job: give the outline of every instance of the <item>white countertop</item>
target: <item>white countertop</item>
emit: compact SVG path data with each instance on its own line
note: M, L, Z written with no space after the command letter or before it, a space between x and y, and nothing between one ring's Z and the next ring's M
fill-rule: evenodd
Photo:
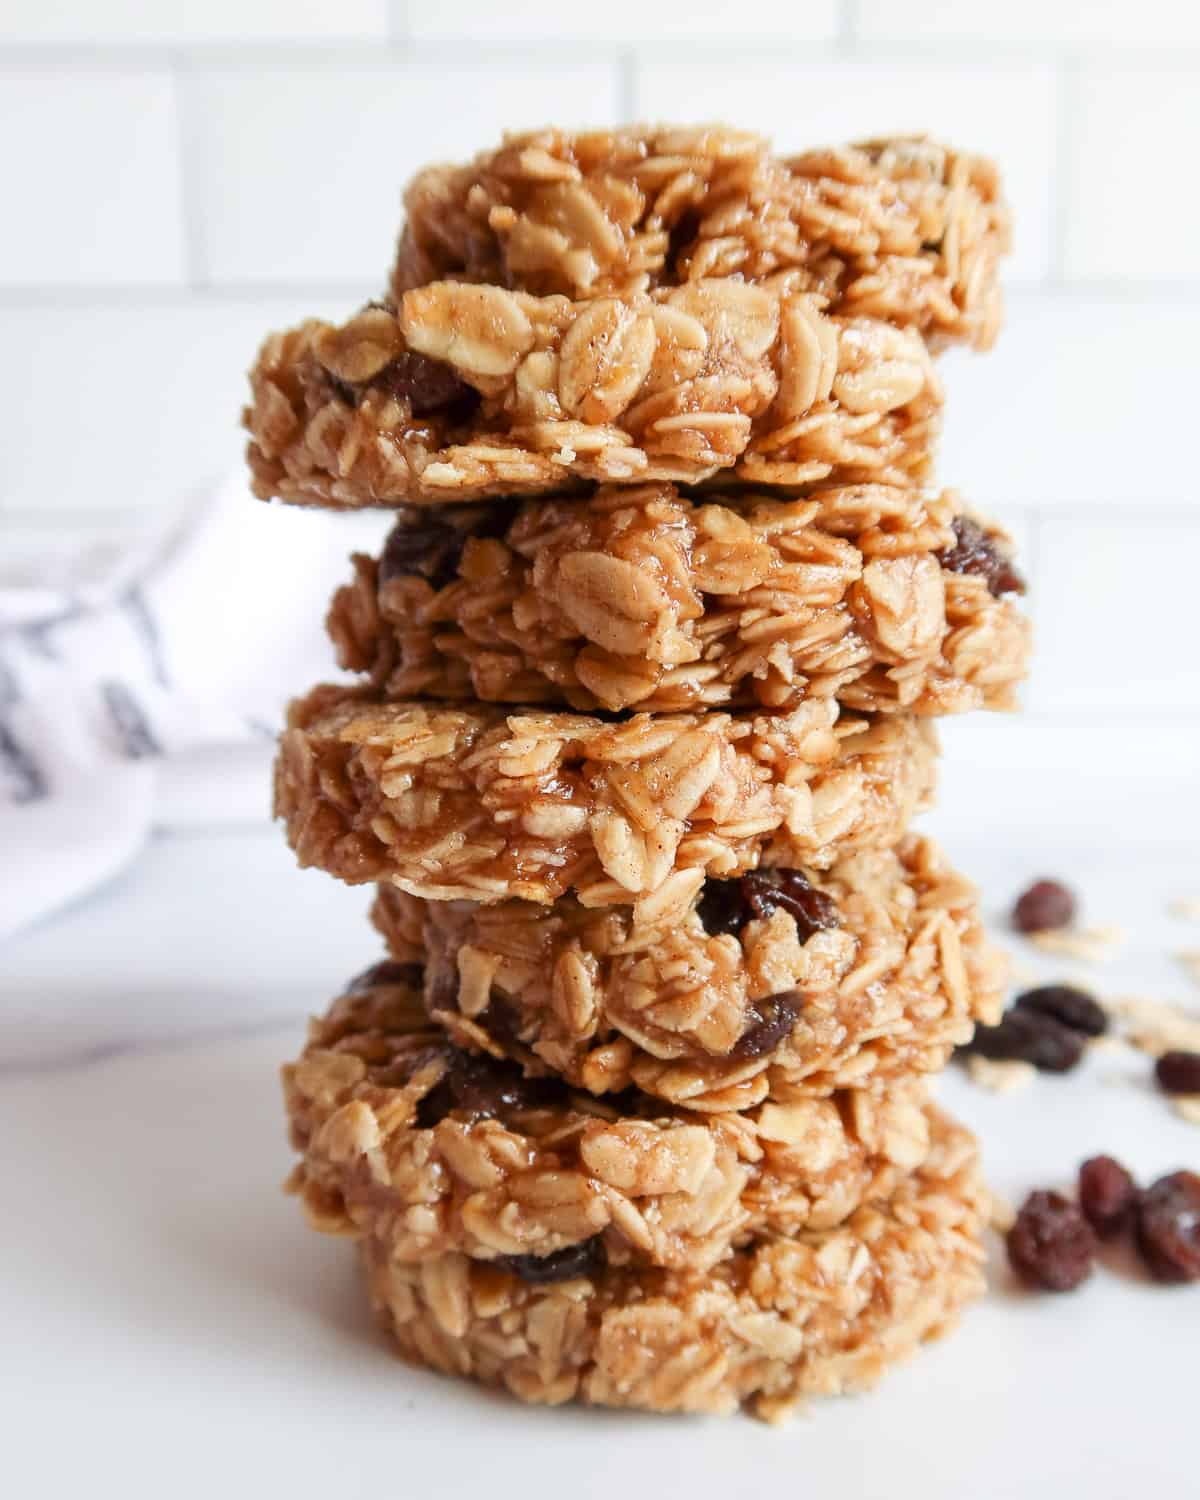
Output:
M274 1070L300 1043L303 1019L378 952L363 918L368 896L294 868L277 829L251 824L160 835L119 881L0 948L0 1116L6 1209L0 1281L0 1389L7 1493L17 1496L252 1496L495 1495L498 1500L647 1494L668 1484L697 1496L768 1495L773 1487L818 1496L1124 1498L1146 1486L1191 1493L1200 1289L1167 1290L1103 1269L1074 1297L1021 1295L997 1263L990 1295L955 1334L865 1398L827 1404L780 1433L747 1421L654 1419L576 1410L538 1411L403 1367L368 1326L346 1245L312 1235L277 1187L289 1166ZM1014 766L994 797L971 795L964 767L949 778L936 829L997 910L1034 874L1060 875L1082 891L1088 921L1121 923L1131 935L1117 960L1091 969L1040 959L1041 974L1085 976L1104 993L1145 992L1200 1006L1200 995L1171 953L1200 945L1200 927L1168 916L1169 899L1200 894L1194 782L1139 789L1141 779ZM1008 1196L1068 1180L1081 1157L1108 1149L1148 1176L1200 1161L1200 1132L1177 1119L1148 1085L1148 1061L1134 1053L1097 1055L1071 1079L1040 1078L1025 1094L997 1099L948 1074L942 1095L982 1133L991 1180Z

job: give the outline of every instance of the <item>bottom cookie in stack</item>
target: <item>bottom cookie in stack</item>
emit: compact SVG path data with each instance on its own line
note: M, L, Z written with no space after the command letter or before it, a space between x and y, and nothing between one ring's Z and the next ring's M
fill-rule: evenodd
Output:
M980 1288L980 1235L986 1208L971 1136L929 1103L915 1082L880 1093L858 1089L730 1114L693 1114L631 1090L601 1101L552 1079L528 1079L511 1063L459 1050L425 1018L420 966L387 964L357 980L314 1027L303 1056L283 1073L293 1141L304 1156L291 1181L316 1228L359 1237L372 1297L406 1357L433 1368L506 1386L525 1401L573 1400L667 1411L728 1411L742 1403L773 1419L807 1396L860 1388L942 1328Z

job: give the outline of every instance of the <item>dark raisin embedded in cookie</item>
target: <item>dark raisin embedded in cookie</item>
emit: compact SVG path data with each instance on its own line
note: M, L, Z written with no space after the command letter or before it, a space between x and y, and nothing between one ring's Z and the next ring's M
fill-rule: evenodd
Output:
M384 959L358 974L347 983L341 993L347 995L354 994L371 988L388 985L402 985L419 989L423 982L423 970L420 964Z
M1155 1066L1155 1077L1161 1089L1170 1094L1200 1094L1200 1052L1177 1049L1173 1049L1162 1054L1157 1060Z
M749 920L769 918L776 910L783 910L795 920L800 941L805 942L817 931L835 928L841 923L837 904L829 895L813 886L803 871L791 869L771 869L751 872L733 880L706 880L697 908L702 923L709 935L738 934Z
M1063 1025L1088 1037L1104 1035L1109 1028L1109 1017L1090 993L1069 985L1048 985L1026 991L1016 998L1015 1008L1031 1011L1049 1017Z
M1019 932L1028 933L1061 929L1070 925L1076 914L1076 900L1070 889L1056 880L1040 879L1024 891L1015 904L1012 917L1013 925Z
M417 1124L420 1129L431 1129L449 1114L459 1111L474 1118L503 1118L512 1112L534 1109L557 1103L565 1098L565 1086L553 1079L527 1078L517 1064L482 1054L471 1053L456 1047L445 1046L446 1070L442 1078L418 1105Z
M756 918L767 918L777 910L783 910L795 919L801 943L818 931L836 928L840 920L837 905L831 897L814 887L802 871L785 869L752 872L741 878L747 906Z
M1101 1155L1087 1159L1080 1167L1078 1187L1080 1208L1093 1229L1103 1238L1111 1238L1132 1224L1138 1201L1138 1187L1132 1175L1111 1156Z
M750 1060L772 1053L792 1032L801 1007L801 998L797 990L761 999L752 1004L748 1024L729 1054L732 1058Z
M1090 1275L1097 1246L1094 1233L1078 1207L1060 1193L1038 1190L1028 1196L1007 1236L1006 1242L1009 1260L1015 1272L1027 1283L1048 1291L1063 1292L1075 1289Z
M419 353L406 351L393 360L367 383L367 387L408 403L414 418L445 412L460 420L474 410L481 399L478 392L461 378L452 366Z
M544 1256L530 1255L501 1255L495 1262L527 1283L538 1285L564 1281L593 1275L605 1267L606 1258L602 1236L595 1237Z
M520 501L502 499L485 506L456 507L453 521L431 515L428 510L406 510L389 535L379 560L377 577L380 588L398 577L423 577L435 591L445 587L457 577L465 546L470 539L494 539L503 537L512 523Z
M422 576L436 590L443 588L455 577L465 540L458 528L427 514L410 520L406 519L397 524L388 537L378 563L378 583L382 587L399 576Z
M704 929L710 936L735 935L740 932L748 918L740 879L718 879L710 878L705 881L696 910Z
M1042 1071L1063 1073L1075 1067L1082 1058L1084 1042L1080 1033L1062 1025L1050 1016L1031 1010L1013 1008L1007 1012L996 1026L977 1025L972 1040L959 1049L960 1053L978 1055L994 1061L1027 1061Z
M956 542L938 555L942 567L951 572L981 576L986 581L990 594L998 597L1008 592L1025 593L1025 582L1010 560L986 531L977 522L966 516L957 516L952 524Z
M1142 1194L1138 1206L1136 1228L1137 1245L1145 1264L1156 1280L1166 1283L1182 1283L1200 1280L1200 1175L1189 1171L1178 1171L1159 1179Z

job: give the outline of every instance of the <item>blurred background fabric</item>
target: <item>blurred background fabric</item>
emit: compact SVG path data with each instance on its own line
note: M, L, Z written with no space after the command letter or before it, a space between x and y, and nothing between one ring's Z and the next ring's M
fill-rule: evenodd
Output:
M98 610L162 564L164 539L208 536L206 562L168 607L188 654L168 704L183 715L180 748L139 818L266 817L267 735L288 693L333 669L318 619L349 551L378 538L384 519L286 515L252 503L238 481L244 372L263 333L307 315L343 316L382 288L408 175L431 158L463 158L511 128L552 122L585 127L629 119L726 120L767 132L783 150L884 132L923 130L996 156L1016 214L1016 249L1008 268L1008 326L991 356L954 355L941 479L1012 530L1028 577L1038 650L1023 716L980 716L945 726L952 816L1005 821L1003 778L993 799L954 802L954 779L1012 763L1076 765L1092 779L1146 765L1183 777L1200 769L1200 672L1195 575L1200 550L1194 372L1200 345L1200 205L1192 170L1200 140L1200 9L1169 0L1081 5L1020 0L765 0L750 13L710 0L671 6L616 0L594 9L535 0L507 3L282 0L6 1L0 13L0 169L7 213L0 241L0 583L8 609ZM245 774L181 779L178 766L213 754L212 741L240 742ZM122 756L124 780L147 778Z

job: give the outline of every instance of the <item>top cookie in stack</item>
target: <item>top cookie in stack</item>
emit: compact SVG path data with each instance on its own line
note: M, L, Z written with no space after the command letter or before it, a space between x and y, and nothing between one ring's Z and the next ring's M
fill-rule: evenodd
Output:
M435 169L420 176L407 194L410 217L391 280L391 302L370 305L340 328L312 321L268 341L253 374L250 460L257 493L298 503L349 506L427 503L560 490L580 482L661 479L696 485L723 473L753 485L916 484L928 480L943 398L929 351L953 342L987 347L999 326L998 260L1008 241L1007 216L989 163L920 141L902 140L778 161L757 136L714 130L524 135L462 169Z
M1022 587L1001 533L929 486L943 404L934 355L950 343L988 348L1001 320L997 268L1008 241L1007 212L990 163L919 139L899 139L778 159L758 136L710 128L527 133L459 168L431 168L415 179L387 293L340 327L314 321L268 339L253 370L249 458L256 494L296 504L393 508L396 523L379 558L360 556L329 612L330 631L356 688L318 687L294 705L277 764L276 805L301 862L380 889L373 917L391 956L352 982L285 1076L301 1192L314 1224L362 1239L373 1293L405 1352L422 1363L505 1383L525 1398L718 1411L743 1400L776 1415L802 1395L864 1383L947 1320L977 1289L982 1202L968 1135L931 1111L921 1084L999 1003L1000 972L983 936L973 891L908 824L933 796L934 716L1011 705L1029 653L1027 629L1010 596ZM822 1315L834 1266L836 1316Z

